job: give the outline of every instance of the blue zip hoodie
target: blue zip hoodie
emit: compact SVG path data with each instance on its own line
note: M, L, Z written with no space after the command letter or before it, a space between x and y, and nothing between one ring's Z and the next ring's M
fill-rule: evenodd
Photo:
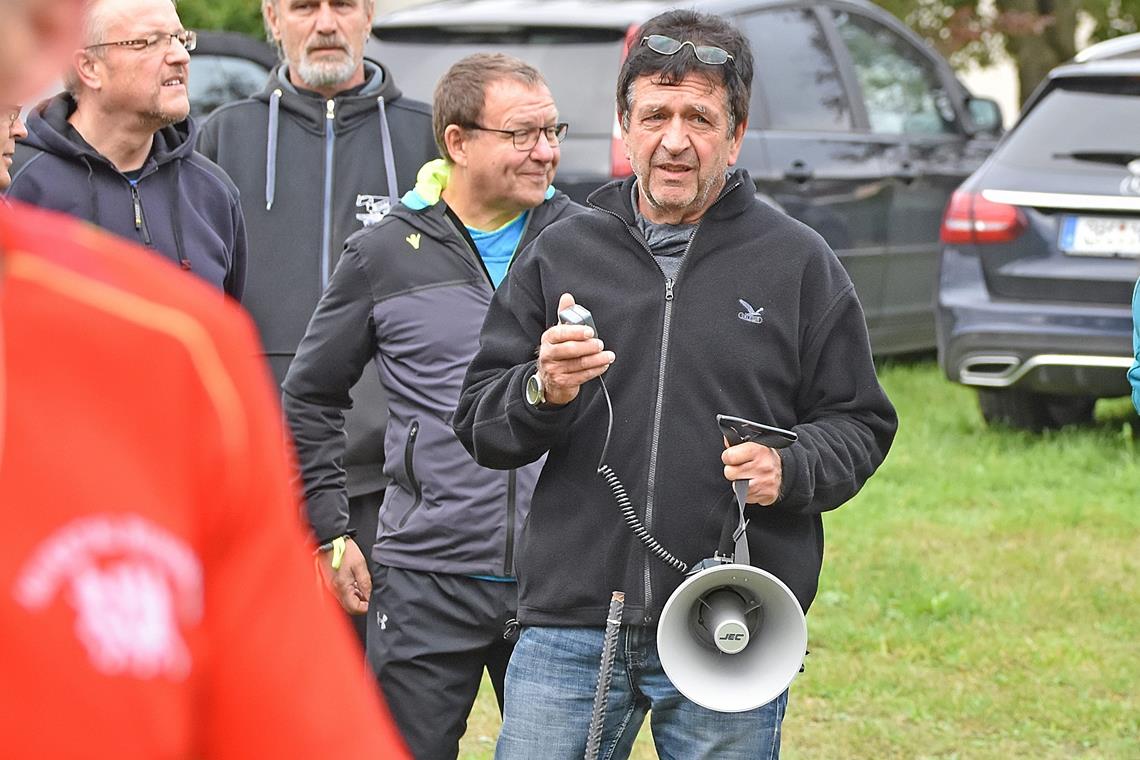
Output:
M194 151L196 128L191 118L156 131L152 151L134 180L121 172L110 161L77 136L67 121L77 106L71 94L63 93L38 105L27 117L28 137L17 148L8 196L31 204L68 213L128 239L142 243L240 300L244 289L246 258L245 226L236 187L217 165Z

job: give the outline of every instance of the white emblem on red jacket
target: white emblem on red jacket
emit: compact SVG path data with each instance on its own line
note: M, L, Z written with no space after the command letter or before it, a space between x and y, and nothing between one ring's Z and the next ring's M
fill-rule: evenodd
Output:
M193 663L181 630L201 620L203 597L201 560L182 539L143 517L132 515L97 515L80 518L68 523L39 544L21 568L14 589L15 599L31 612L42 612L63 601L75 612L74 631L94 668L105 675L182 680L188 675Z

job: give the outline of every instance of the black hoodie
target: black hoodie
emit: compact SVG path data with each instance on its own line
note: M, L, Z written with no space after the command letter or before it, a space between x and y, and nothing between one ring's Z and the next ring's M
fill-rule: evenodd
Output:
M27 119L28 136L17 148L8 196L31 204L71 214L121 236L146 245L240 300L242 296L246 269L246 241L242 211L235 186L218 166L193 151L197 128L191 118L156 131L151 153L135 179L129 178L79 136L67 120L76 109L76 101L65 92L36 106Z
M437 157L428 105L402 97L390 74L378 64L365 60L366 84L326 100L316 93L299 90L290 83L285 64L272 71L264 89L255 96L220 107L202 125L197 149L223 167L241 190L249 233L249 282L243 302L255 320L277 382L281 383L349 235L378 220L414 183L420 166ZM385 485L380 466L383 461L384 400L375 373L367 372L353 392L354 408L346 417L350 445L344 463L348 471L350 496L379 490Z
M492 300L454 418L454 431L480 464L496 468L518 468L548 452L516 557L520 582L519 619L524 625L604 626L612 590L625 591L624 621L654 626L668 597L685 578L646 550L627 526L597 466L607 434L607 405L597 381L586 383L575 400L560 408L538 409L524 401L524 384L535 369L535 348L544 329L554 322L560 293L568 293L593 313L599 337L617 357L604 376L613 404L613 428L607 457L646 527L665 549L690 566L713 554L736 507L720 458L724 446L715 416L723 413L796 430L800 440L779 452L783 468L782 497L771 507L748 506L751 562L784 580L807 611L815 594L824 549L822 514L849 500L885 458L898 424L894 409L876 379L864 317L849 277L832 251L813 230L755 199L752 179L738 170L698 225L675 279L666 278L639 232L631 203L632 179L604 186L588 198L596 210L548 226L520 257Z

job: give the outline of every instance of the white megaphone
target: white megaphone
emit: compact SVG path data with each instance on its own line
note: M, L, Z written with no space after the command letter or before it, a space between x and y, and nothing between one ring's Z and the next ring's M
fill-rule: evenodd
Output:
M658 651L664 671L680 692L698 705L720 712L742 712L762 706L780 695L800 671L807 649L807 624L800 604L788 587L772 574L749 565L722 562L714 559L704 561L674 592L664 606L657 632Z

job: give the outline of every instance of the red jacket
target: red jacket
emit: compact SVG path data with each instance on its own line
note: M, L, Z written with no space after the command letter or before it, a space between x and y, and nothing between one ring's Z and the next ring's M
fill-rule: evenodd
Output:
M278 410L251 324L236 305L141 249L64 217L23 207L0 209L0 621L0 731L5 755L38 757L149 758L183 757L407 757L344 621L318 586L290 477L291 470Z

